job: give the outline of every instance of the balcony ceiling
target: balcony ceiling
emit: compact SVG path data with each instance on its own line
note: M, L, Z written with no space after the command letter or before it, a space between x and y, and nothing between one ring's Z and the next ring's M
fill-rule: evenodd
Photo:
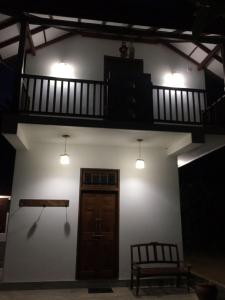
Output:
M18 129L16 134L4 134L8 141L17 149L26 149L28 150L38 144L58 144L63 145L64 141L62 137L63 134L69 134L70 136L68 143L70 145L78 145L110 147L127 147L138 149L138 144L137 139L143 138L142 146L144 154L149 149L160 149L165 151L169 157L177 157L178 168L193 161L211 152L224 146L225 143L223 135L205 135L205 143L193 143L191 133L156 131L130 130L120 129L98 128L76 127L53 125L23 124L19 124Z
M63 134L69 134L70 136L67 144L72 144L96 146L110 146L133 147L138 148L137 139L142 138L143 140L142 147L167 149L177 142L190 135L190 133L168 132L135 130L115 129L98 128L76 127L49 125L27 124L20 124L19 127L22 130L28 144L39 143L50 143L63 144L64 141L62 137Z
M67 0L60 3L51 1L20 1L17 6L13 1L1 1L0 10L0 57L4 60L17 54L19 37L19 27L18 18L24 11L29 17L29 51L35 56L38 49L42 48L54 43L78 34L88 37L93 37L117 40L130 40L137 42L155 44L159 43L187 59L197 65L199 69L208 69L220 77L223 77L222 59L221 54L220 44L225 38L225 6L222 1L218 0L216 6L212 0L203 0L197 1L193 0L179 1L172 0L168 1L146 1L142 0L136 1L120 1L107 2L107 6L105 1L84 1L76 3L76 7L72 8Z

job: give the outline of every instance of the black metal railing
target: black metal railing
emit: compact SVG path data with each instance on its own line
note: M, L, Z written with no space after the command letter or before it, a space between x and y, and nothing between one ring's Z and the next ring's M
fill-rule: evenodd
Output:
M20 102L20 111L27 113L38 114L68 115L73 116L91 118L99 118L103 119L106 115L106 110L108 98L108 83L101 81L59 78L44 76L22 74L22 90ZM199 89L177 88L158 86L153 86L152 92L153 110L153 114L154 122L169 123L193 124L197 125L202 123L202 114L206 107L206 95L205 90ZM151 101L151 94L148 99Z
M101 81L62 78L43 76L22 74L22 93L20 103L20 110L24 112L43 114L66 115L96 118L102 118L104 115L104 98L107 91L107 86Z
M205 90L199 89L180 88L176 88L160 86L153 86L153 105L154 121L160 122L179 123L197 124L202 123L202 114L206 107L206 95Z

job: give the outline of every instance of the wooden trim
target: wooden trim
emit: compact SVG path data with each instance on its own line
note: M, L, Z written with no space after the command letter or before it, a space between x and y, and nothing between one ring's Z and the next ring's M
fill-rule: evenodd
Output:
M107 25L95 24L68 21L56 19L52 19L42 18L34 16L28 15L28 19L30 23L42 25L64 29L79 30L81 33L83 30L93 32L97 32L114 33L124 35L132 35L137 36L150 37L173 38L180 39L186 41L193 41L192 35L188 34L170 32L158 31L143 30L125 27L119 27ZM224 36L207 36L203 35L199 37L199 42L210 43L220 43L224 41Z
M191 57L194 52L198 49L198 46L195 45L194 49L187 55L190 57Z
M82 195L81 191L82 173L82 169L80 169L80 187L79 196L78 213L78 218L77 241L76 257L75 274L75 280L79 279L79 275L80 263L79 259L80 253L80 238L81 216L81 203Z
M62 117L58 115L43 115L33 114L21 113L17 115L17 122L21 123L30 124L58 125L71 126L91 127L100 128L126 129L139 130L145 130L166 131L185 132L189 132L197 129L202 127L202 124L198 123L193 124L180 122L181 123L170 123L166 122L164 123L157 121L153 124L148 122L132 122L128 121L124 122L120 121L105 120L101 118L97 118L87 119L81 118L78 116L75 118L68 115L67 118ZM8 126L10 127L7 122L6 118L11 114L4 115L5 121L2 126L5 126L5 130L7 130Z
M94 168L96 169L88 168L83 168L81 173L81 182L80 189L83 191L92 191L90 190L97 191L110 191L117 192L119 189L119 183L118 170L112 169L102 169ZM116 183L113 185L107 183L102 185L103 184L85 184L83 181L83 177L85 174L90 172L93 173L100 173L101 175L105 173L106 175L109 174L115 174L116 178Z
M37 199L20 199L19 203L19 207L68 207L69 205L69 200L53 200L47 199L49 200Z
M222 59L223 69L223 73L224 85L225 87L225 43L222 43L221 46L221 51Z
M4 29L10 26L15 25L18 21L17 19L13 17L10 17L6 19L1 22L0 23L0 30Z
M35 47L36 50L40 49L53 44L57 42L65 40L65 39L73 36L77 34L78 33L73 32L69 32L69 33L64 34L56 38L46 42L47 43L44 43Z
M27 25L27 36L29 43L30 47L30 51L33 56L37 55L36 54L35 48L32 36L31 31L28 24Z
M94 84L102 84L105 82L103 81L93 80L83 79L65 78L61 77L45 76L40 75L26 74L21 74L22 78L28 78L46 80L54 80L58 81L75 82L81 83Z
M209 48L202 44L198 42L195 42L195 46L196 45L201 49L207 53L209 54L211 51ZM215 54L214 53L213 58L215 58L218 62L223 63L222 59L219 55Z
M162 44L168 48L175 52L186 59L190 61L196 65L199 66L199 63L180 50L171 44L169 43L163 42Z
M156 44L164 42L162 41L169 42L175 42L173 43L184 42L178 39L169 39L151 36L149 37L143 37L140 35L136 36L130 35L124 35L115 33L95 32L86 31L82 31L80 34L84 37L96 38L101 39L105 39L121 41L122 40L129 42L133 42L149 44Z
M109 191L116 192L118 191L118 188L116 187L107 187L107 188L106 190L106 185L93 186L91 185L86 185L83 187L82 185L81 190L84 191L107 191L105 190Z
M198 70L201 70L207 67L211 61L214 57L215 53L216 55L217 53L220 49L221 47L219 43L218 45L214 47L214 48L203 60L198 67Z
M21 77L22 71L24 64L25 51L26 41L26 33L27 23L25 19L21 21L20 26L19 44L18 51L16 68L15 72L14 89L14 111L18 111L19 109L20 102L21 82Z
M11 38L0 43L0 49L4 47L8 46L19 41L20 39L20 35L18 35L16 36ZM40 26L31 30L29 30L31 35L33 35L38 33L42 31L48 27ZM28 27L28 24L27 25Z
M46 33L44 29L43 32L45 43L47 43Z

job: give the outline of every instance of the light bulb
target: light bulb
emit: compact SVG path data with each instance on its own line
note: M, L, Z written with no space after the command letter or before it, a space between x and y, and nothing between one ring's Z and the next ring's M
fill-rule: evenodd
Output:
M70 163L70 159L69 155L65 153L65 154L60 155L60 163L63 165L69 165Z
M136 162L136 169L144 169L145 167L145 163L143 159L137 159Z

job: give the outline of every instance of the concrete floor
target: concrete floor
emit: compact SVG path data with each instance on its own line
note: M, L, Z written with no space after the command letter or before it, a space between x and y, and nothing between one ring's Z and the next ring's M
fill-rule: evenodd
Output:
M81 300L102 300L128 300L137 299L162 300L197 300L197 296L193 293L187 294L186 289L166 288L142 288L140 292L140 297L135 297L133 293L129 289L125 287L113 287L113 293L104 293L88 294L87 289L81 289L77 288L71 289L44 290L30 290L8 291L0 291L0 299L3 300L64 300L64 299L68 300L72 299Z
M196 253L195 255L186 257L186 262L192 265L192 272L193 272L211 281L216 282L224 286L225 288L225 256L221 254L221 255L217 254L211 255L203 253Z

